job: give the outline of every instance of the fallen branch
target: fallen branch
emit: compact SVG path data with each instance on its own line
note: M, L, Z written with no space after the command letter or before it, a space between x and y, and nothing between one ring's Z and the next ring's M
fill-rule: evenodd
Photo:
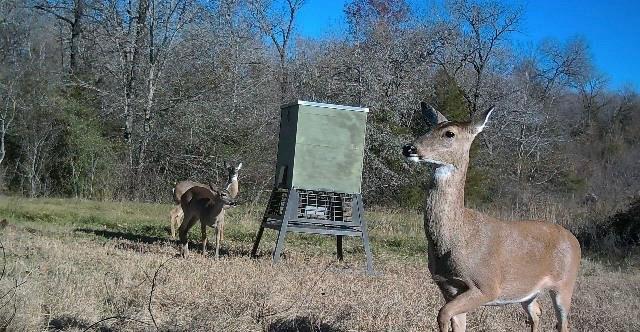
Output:
M164 261L156 270L152 279L151 289L149 294L148 307L148 311L152 320L153 324L157 331L158 330L159 330L158 326L152 311L152 300L155 289L157 284L156 283L157 278L162 268L171 260L176 257L170 257L170 258Z

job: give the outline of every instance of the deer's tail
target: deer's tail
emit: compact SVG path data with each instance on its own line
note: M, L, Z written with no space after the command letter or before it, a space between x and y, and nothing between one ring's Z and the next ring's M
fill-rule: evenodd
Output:
M174 181L173 184L171 192L172 200L173 198L174 203L179 204L181 204L181 198L176 196L176 189L178 182Z
M171 195L173 200L176 204L180 204L180 201L177 200L175 194L175 184L171 190Z

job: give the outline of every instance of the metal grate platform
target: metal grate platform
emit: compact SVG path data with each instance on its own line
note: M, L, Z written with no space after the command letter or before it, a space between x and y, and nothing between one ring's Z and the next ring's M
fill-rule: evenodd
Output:
M337 251L338 259L342 260L343 256L342 247L342 236L354 236L361 237L363 241L367 263L367 273L373 273L371 252L365 221L363 217L363 202L360 194L339 193L335 192L300 189L289 189L275 188L271 194L264 217L254 243L252 254L255 257L265 227L279 231L276 247L273 253L274 262L279 261L283 249L285 236L287 232L333 235L337 236Z
M354 222L353 215L353 203L355 195L353 194L297 189L299 196L297 211L297 217L302 219L315 220L319 222L326 220L346 224ZM278 218L284 215L289 193L288 189L278 189L273 191L272 195L268 204L267 213L271 218Z

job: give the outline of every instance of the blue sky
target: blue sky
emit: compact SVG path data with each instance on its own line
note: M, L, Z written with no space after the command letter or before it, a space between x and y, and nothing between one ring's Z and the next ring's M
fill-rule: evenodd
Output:
M525 7L525 13L519 35L513 37L520 42L527 41L534 44L545 38L553 38L562 41L578 36L582 37L588 41L595 64L600 71L606 74L610 81L610 88L617 89L630 83L636 90L640 89L640 0L534 0L514 2ZM298 16L297 29L300 34L307 37L320 37L339 34L345 29L343 8L347 0L307 0ZM438 0L413 1L422 6Z

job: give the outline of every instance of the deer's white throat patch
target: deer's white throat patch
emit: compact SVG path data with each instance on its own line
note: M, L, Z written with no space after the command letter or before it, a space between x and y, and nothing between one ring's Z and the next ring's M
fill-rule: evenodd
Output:
M437 167L435 171L435 178L438 180L446 179L447 178L454 172L455 168L453 165L449 164L444 164L444 165Z

